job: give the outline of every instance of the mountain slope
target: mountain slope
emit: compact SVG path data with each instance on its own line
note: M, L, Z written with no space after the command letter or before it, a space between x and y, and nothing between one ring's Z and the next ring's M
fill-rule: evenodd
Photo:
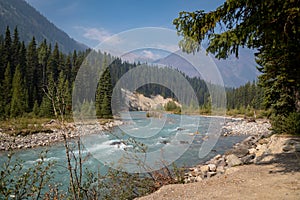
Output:
M257 64L255 63L254 52L249 49L240 49L239 56L238 60L234 55L225 60L219 60L211 56L213 60L218 68L223 79L225 86L230 87L238 87L250 81L257 80L257 76L261 73L256 69ZM155 63L158 63L173 67L178 69L186 74L191 77L199 76L202 77L199 73L190 63L186 61L182 58L175 54L171 54L163 59L156 60ZM204 73L206 72L201 72Z
M34 35L37 42L41 42L45 39L53 45L57 42L61 50L66 53L70 52L74 50L85 50L87 47L84 45L77 42L73 39L69 37L66 33L56 27L53 23L49 22L46 18L26 2L23 0L0 0L0 34L4 34L7 26L9 26L12 32L17 25L21 41L22 40L28 43Z
M255 62L254 51L249 49L240 49L239 54L239 58L237 58L233 55L232 55L228 58L225 60L219 60L215 58L212 55L212 57L220 72L222 76L225 85L227 86L234 87L238 87L250 81L257 80L258 75L260 75L260 73L257 69L258 64Z

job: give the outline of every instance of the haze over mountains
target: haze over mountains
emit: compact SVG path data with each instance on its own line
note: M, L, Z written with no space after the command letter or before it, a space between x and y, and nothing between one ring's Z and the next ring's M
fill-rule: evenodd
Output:
M261 73L256 69L257 64L255 62L254 51L249 49L240 49L239 59L232 55L228 59L224 60L219 60L212 56L211 57L216 65L220 73L223 80L225 86L230 87L238 87L250 81L257 80L257 76ZM157 60L156 63L162 64L178 69L186 74L191 77L201 77L201 75L190 63L186 61L182 58L175 54L170 54L170 55L162 59ZM200 73L206 73L205 71Z
M0 0L0 34L4 34L7 26L12 30L17 26L19 31L20 39L27 43L32 40L33 35L38 43L39 43L46 39L48 43L50 42L54 46L56 42L57 42L61 50L66 53L71 52L76 49L77 50L86 50L87 46L78 42L71 38L64 32L58 28L45 17L38 12L38 11L23 0Z
M57 42L61 50L66 53L72 52L74 50L84 50L88 48L87 46L78 42L71 38L63 31L58 28L52 23L50 22L34 8L25 1L23 0L0 0L0 34L5 34L6 26L8 25L12 31L17 25L19 32L20 40L27 42L31 41L32 37L35 36L37 42L40 43L45 39L53 45ZM219 70L223 79L225 86L232 87L238 87L250 81L256 80L259 73L255 66L257 66L254 58L253 51L248 49L240 49L239 60L233 56L230 57L226 60L218 60L214 58L213 59ZM171 54L163 59L159 59L158 63L164 64L176 68L190 76L199 76L199 74L192 66Z

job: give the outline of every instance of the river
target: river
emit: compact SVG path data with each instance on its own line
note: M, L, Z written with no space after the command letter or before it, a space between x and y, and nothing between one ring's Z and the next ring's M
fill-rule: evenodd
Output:
M150 163L151 169L159 168L159 162L163 160L168 164L174 163L178 166L192 166L208 160L218 154L222 154L236 143L244 139L246 136L240 136L218 137L217 143L211 147L211 151L203 158L199 159L199 150L203 143L208 137L208 133L213 117L176 115L172 114L165 114L163 118L147 118L145 112L130 112L122 116L124 124L119 127L113 128L111 132L102 132L98 134L88 135L82 138L84 155L89 155L88 160L84 163L84 167L93 170L98 170L100 165L103 174L107 166L113 166L112 163L116 163L129 152L133 155L137 155L135 145L124 142L129 138L133 138L137 141L144 144L147 148L147 153L142 155L148 155L146 162ZM38 161L40 153L47 150L46 162L53 161L56 163L53 168L55 182L63 183L67 183L69 179L66 168L66 157L64 145L61 142L47 147L40 147L32 149L18 150L14 152L14 160L18 159L23 161L24 169L28 168ZM0 159L0 167L8 159L2 151ZM132 170L135 166L134 161L129 165L124 165L124 169ZM73 153L78 154L76 148Z

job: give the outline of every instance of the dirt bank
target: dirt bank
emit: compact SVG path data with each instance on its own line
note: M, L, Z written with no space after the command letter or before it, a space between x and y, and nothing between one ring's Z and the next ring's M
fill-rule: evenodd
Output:
M260 156L259 160L253 164L233 167L227 169L224 174L220 174L211 178L207 178L194 183L163 186L160 190L148 196L140 198L140 200L161 199L171 200L178 199L184 199L188 200L199 199L280 199L299 199L300 195L300 152L299 147L300 141L300 137L293 137L273 136L269 138L264 151Z

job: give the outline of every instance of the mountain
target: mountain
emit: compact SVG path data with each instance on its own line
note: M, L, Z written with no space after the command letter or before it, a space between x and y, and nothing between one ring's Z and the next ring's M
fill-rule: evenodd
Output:
M219 60L214 57L213 58L213 59L217 66L223 78L224 84L227 86L234 87L238 87L250 81L257 80L257 78L260 74L260 73L256 67L259 65L255 62L254 51L252 50L243 48L239 50L239 58L237 58L233 55L229 56L230 57L225 60Z
M254 51L247 49L240 49L239 58L237 58L233 55L225 60L219 60L211 56L219 71L223 79L225 86L230 87L238 87L250 81L257 80L257 78L260 73L256 68L257 64L255 62ZM188 62L179 56L175 54L170 54L164 58L160 59L154 62L176 68L191 77L197 76L201 77L198 71Z
M79 43L70 37L64 32L58 28L52 23L50 22L34 8L27 3L23 0L0 0L0 34L4 34L8 25L13 33L13 29L17 26L19 33L21 41L30 42L33 36L34 36L37 42L40 43L45 39L52 44L53 47L57 42L61 50L66 53L71 52L76 49L77 50L84 50L89 47Z

